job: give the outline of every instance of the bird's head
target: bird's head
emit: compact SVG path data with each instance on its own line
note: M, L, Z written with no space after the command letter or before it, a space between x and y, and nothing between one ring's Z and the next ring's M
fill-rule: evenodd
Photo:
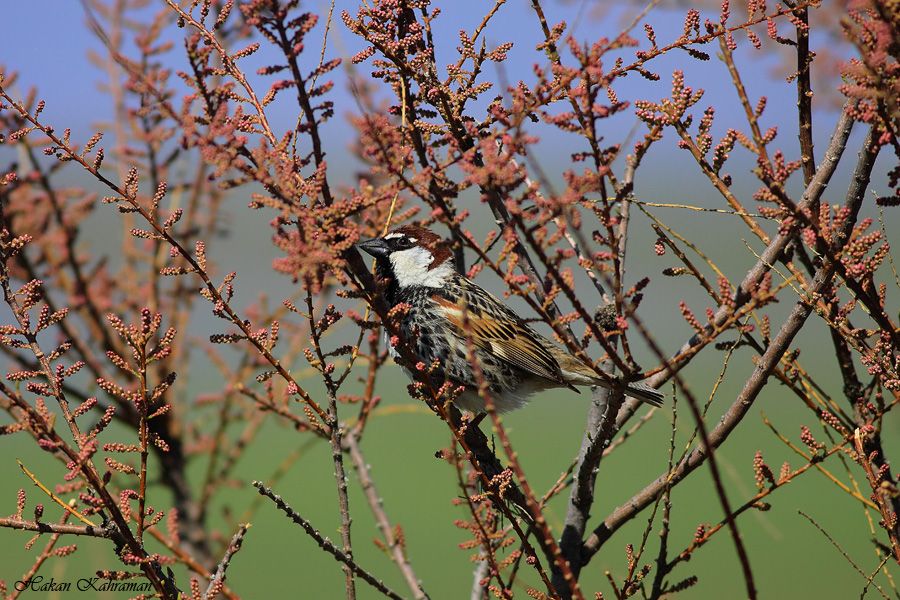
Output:
M357 247L376 258L380 274L391 277L400 288L423 286L435 288L441 288L454 273L452 254L448 244L438 235L427 229L413 225L405 225L383 236L358 243Z

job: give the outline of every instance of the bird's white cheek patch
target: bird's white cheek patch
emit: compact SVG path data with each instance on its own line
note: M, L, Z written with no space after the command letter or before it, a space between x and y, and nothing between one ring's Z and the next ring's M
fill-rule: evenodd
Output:
M394 274L400 287L422 286L436 288L442 287L452 274L452 268L447 262L433 269L428 269L434 259L433 255L426 249L418 247L391 253L389 257Z

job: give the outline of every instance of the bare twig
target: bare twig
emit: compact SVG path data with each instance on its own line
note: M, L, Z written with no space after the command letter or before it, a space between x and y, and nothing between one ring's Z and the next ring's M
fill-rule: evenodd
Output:
M846 560L862 577L866 578L867 586L872 580L869 575L863 571L838 542L813 518L801 510L797 512L806 519L819 531L823 534L826 538L838 551ZM885 599L889 599L886 593L876 584L876 588Z
M381 497L370 474L369 466L366 462L354 433L350 430L343 438L360 481L361 486L389 552L400 570L415 599L420 600L428 597L422 586L411 565L404 548L398 541L385 511Z
M113 525L98 526L94 525L83 525L48 523L40 521L28 521L23 519L9 518L0 518L0 527L47 533L94 537L112 539L118 539L117 531Z
M380 580L357 564L354 560L339 549L330 541L319 533L309 522L296 512L278 495L262 483L254 480L253 484L260 494L271 499L279 509L287 515L293 522L297 524L318 544L321 549L330 554L339 562L349 567L355 575L367 582L377 591L383 595L394 600L402 600L402 597L395 593Z
M249 523L242 524L232 538L223 556L209 580L208 586L203 596L204 600L210 600L216 597L223 587L226 577L226 572L234 555L240 550L245 536L250 527Z

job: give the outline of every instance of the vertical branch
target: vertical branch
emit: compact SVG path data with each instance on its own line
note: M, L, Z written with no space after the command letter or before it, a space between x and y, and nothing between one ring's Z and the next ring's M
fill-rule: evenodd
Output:
M812 105L813 93L811 89L811 71L812 57L809 46L809 23L808 6L795 9L794 14L797 19L796 24L797 46L797 103L799 122L798 134L801 152L801 161L805 181L808 186L816 172L814 154ZM814 207L810 213L815 216L819 213Z
M315 310L312 293L314 282L307 278L306 285L306 305L310 336L317 367L323 378L326 388L329 402L326 423L329 429L329 439L337 489L341 528L342 551L352 562L351 523L346 471L343 460L342 433L337 411L337 386L332 376L334 364L328 364L321 346L321 337L322 331L333 324L333 315L326 312L318 322L315 319ZM349 563L344 563L346 596L348 600L354 600L356 596L354 572Z
M875 472L872 467L876 452L867 453L864 442L864 435L858 427L854 433L854 443L857 461L863 467L868 481L873 491L873 498L877 504L882 518L881 525L887 532L891 548L895 561L900 565L900 520L890 499L892 486L882 486L883 475Z
M486 600L486 590L482 583L489 573L489 564L487 560L479 560L477 563L472 575L472 586L470 594L470 600Z
M418 600L424 600L427 596L407 557L405 549L399 542L384 509L383 503L371 475L367 464L358 443L357 437L353 431L349 431L344 437L344 442L348 449L365 496L375 518L376 522L394 561L400 570L414 598Z
M138 500L139 500L139 513L137 517L137 539L143 541L147 485L147 464L149 452L149 441L147 419L150 399L147 383L147 373L146 344L142 344L140 349L139 366L140 399L137 404L139 418L138 429L140 456Z
M573 575L577 579L583 564L581 554L584 536L594 500L594 490L600 461L617 430L615 416L620 408L624 399L623 389L612 390L598 387L593 390L591 403L588 414L588 422L579 453L560 543L561 552L569 564ZM565 590L562 570L554 569L554 585L557 590Z
M331 430L329 439L331 447L338 492L339 509L341 521L341 531L342 549L345 555L352 560L352 550L350 526L351 522L347 484L347 476L344 468L340 426L337 417L337 402L335 393L329 393L329 417ZM343 567L345 571L346 597L350 600L354 600L356 596L354 573L350 565L345 563Z
M582 566L581 550L594 499L594 492L600 461L621 426L616 418L625 401L623 390L596 386L592 391L591 405L588 412L586 428L576 462L575 472L562 535L560 539L560 548L577 579ZM637 168L650 145L659 133L660 127L655 125L644 141L637 148L634 156L630 156L622 182L616 196L621 199L620 221L616 231L616 270L614 295L617 311L621 311L622 293L624 285L631 193ZM612 362L608 361L602 367L603 371L611 374L615 371ZM554 570L554 584L560 583L561 572ZM614 345L615 337L609 341Z

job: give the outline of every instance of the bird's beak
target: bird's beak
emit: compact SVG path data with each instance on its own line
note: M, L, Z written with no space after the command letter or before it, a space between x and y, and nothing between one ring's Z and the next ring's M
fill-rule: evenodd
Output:
M385 257L389 254L390 250L386 242L380 238L375 238L368 240L356 244L356 247L377 258L380 257Z

